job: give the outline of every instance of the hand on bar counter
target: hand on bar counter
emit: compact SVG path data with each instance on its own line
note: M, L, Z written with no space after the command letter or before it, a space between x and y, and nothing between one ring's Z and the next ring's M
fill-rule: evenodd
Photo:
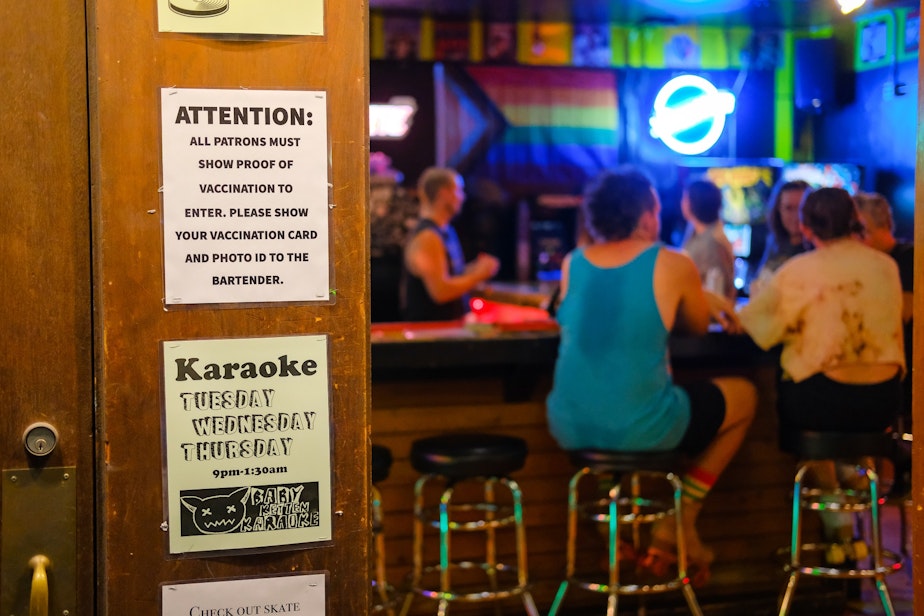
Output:
M552 303L553 297L557 297L559 284L557 281L551 282L534 282L530 283L491 281L480 285L473 290L472 295L496 302L540 308L547 311Z
M482 281L490 279L497 273L500 264L498 259L492 255L483 252L478 254L476 258L465 265L465 273L474 275Z
M734 334L740 334L744 332L743 328L736 312L734 303L724 296L705 289L703 294L705 295L709 306L711 318L720 325L723 331Z

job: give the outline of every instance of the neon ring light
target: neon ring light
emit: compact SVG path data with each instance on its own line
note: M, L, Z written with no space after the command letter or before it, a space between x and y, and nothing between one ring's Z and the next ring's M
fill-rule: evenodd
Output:
M680 154L691 155L703 153L714 145L724 130L727 115L733 112L735 107L735 98L732 93L718 90L712 83L701 77L693 75L682 75L672 79L663 86L656 97L650 122L650 134L660 140L672 150Z

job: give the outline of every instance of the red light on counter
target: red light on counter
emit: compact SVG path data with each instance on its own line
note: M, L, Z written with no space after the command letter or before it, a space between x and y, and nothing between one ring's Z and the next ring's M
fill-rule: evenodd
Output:
M486 303L483 299L479 298L473 298L470 302L470 307L473 312L479 313L484 311L486 307Z

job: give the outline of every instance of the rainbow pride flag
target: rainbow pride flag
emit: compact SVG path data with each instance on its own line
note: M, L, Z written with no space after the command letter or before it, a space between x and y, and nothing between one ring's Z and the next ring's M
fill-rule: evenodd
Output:
M603 169L616 165L619 139L616 78L614 72L606 70L495 66L469 66L466 70L504 117L508 125L501 137L488 149L479 172L497 181L512 192L521 194L556 193L579 193L588 179Z

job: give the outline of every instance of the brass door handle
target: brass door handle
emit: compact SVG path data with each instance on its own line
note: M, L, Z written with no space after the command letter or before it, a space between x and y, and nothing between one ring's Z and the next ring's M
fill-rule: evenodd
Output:
M30 601L29 616L48 616L49 599L48 582L46 568L50 567L51 561L45 556L41 554L32 557L29 562L29 566L33 569L30 597Z

